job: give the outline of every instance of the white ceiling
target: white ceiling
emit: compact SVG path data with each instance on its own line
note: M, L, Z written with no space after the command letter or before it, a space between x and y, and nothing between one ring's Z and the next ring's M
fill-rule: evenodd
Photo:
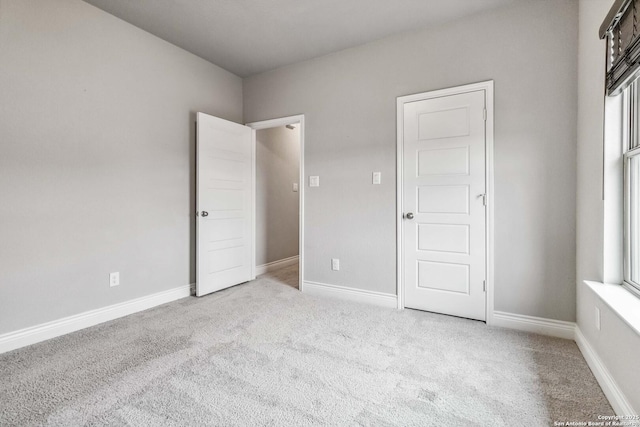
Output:
M85 0L101 9L213 63L239 76L243 77L362 44L394 34L435 25L523 0Z

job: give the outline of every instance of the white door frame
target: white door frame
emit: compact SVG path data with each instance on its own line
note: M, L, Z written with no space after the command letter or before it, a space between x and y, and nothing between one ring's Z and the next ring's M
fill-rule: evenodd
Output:
M403 153L404 104L412 102L482 90L485 90L486 102L485 159L487 203L486 220L486 324L493 325L494 299L494 174L493 168L494 124L494 84L493 80L482 82L404 96L397 98L397 179L396 223L397 231L397 285L398 309L404 309L405 305L404 296L404 280L403 273L404 265L403 242Z
M304 143L305 137L304 114L249 123L245 125L253 129L252 136L252 151L253 155L252 180L252 195L254 202L254 211L252 229L253 246L252 265L252 276L255 280L256 256L256 213L257 206L256 181L257 177L256 172L256 131L258 130L296 124L300 124L300 157L299 190L299 290L303 292L304 276L304 191L305 187L304 174Z

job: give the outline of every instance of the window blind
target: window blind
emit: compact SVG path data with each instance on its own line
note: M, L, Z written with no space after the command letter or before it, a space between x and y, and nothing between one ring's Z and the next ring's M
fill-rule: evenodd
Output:
M606 39L607 52L606 67L606 84L607 94L611 96L618 94L640 75L640 0L616 0L600 28L600 39Z

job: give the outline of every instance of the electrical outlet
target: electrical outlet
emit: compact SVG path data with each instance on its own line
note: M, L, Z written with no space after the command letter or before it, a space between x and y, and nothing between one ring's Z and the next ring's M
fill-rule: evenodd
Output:
M110 273L109 278L110 287L118 286L120 283L119 272L112 272L114 273Z
M309 176L309 187L320 187L319 176Z
M340 263L339 259L332 259L331 262L331 266L332 270L336 271L340 270Z
M299 188L298 183L293 183L293 192L298 192Z
M600 331L601 329L601 316L600 309L597 307L595 307L595 325L597 330Z

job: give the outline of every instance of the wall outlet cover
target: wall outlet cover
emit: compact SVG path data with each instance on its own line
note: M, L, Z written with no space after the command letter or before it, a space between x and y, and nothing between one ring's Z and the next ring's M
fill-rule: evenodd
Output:
M319 176L309 176L309 186L312 187L319 187Z
M336 271L340 270L340 263L339 259L332 259L331 262L331 266L332 270Z
M114 272L109 274L109 281L110 287L118 286L120 284L119 273L120 272Z
M293 192L298 192L299 189L298 184L299 183L293 183Z

